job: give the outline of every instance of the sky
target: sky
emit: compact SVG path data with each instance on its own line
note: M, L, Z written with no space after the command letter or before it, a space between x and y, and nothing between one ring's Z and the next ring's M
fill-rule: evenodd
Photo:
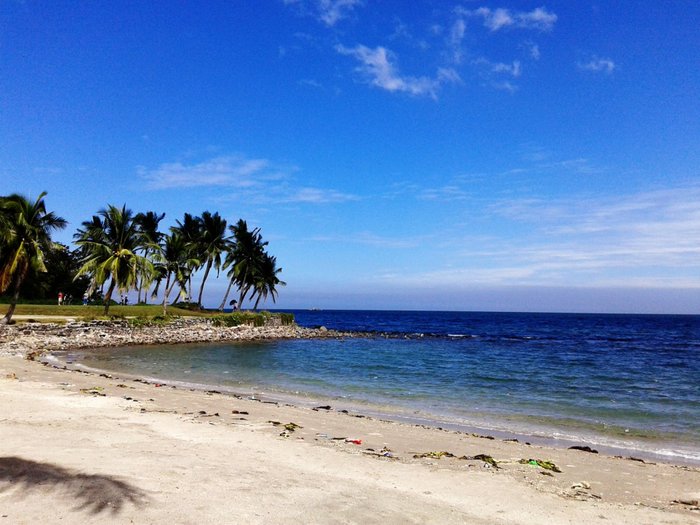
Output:
M294 308L677 313L700 313L700 6L697 2L479 1L278 0L186 2L0 0L0 194L19 193L34 197L47 190L46 205L71 224L54 239L69 244L77 227L107 204L166 213L165 229L187 212L217 211L232 223L241 218L258 227L282 270L277 308ZM226 285L224 277L206 284L205 306L218 306Z

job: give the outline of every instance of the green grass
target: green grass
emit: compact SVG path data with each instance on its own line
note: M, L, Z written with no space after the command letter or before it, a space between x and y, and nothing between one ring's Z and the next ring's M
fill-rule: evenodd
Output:
M14 314L23 316L27 315L65 317L63 316L82 318L103 318L104 307L100 305L62 305L18 304ZM128 306L114 305L109 308L109 316L122 317L153 317L162 315L162 305L138 305ZM220 312L195 311L171 307L167 307L168 315L178 316L210 317ZM10 306L6 304L0 304L0 315L4 315Z
M168 318L163 318L162 305L134 305L130 306L114 305L110 306L108 318L103 315L104 307L100 305L80 305L18 304L14 313L15 316L43 316L33 321L44 322L65 322L66 316L80 320L109 319L129 319L132 326L148 326L167 323L171 317L192 317L211 318L215 326L236 326L242 324L257 326L264 326L271 317L280 317L283 325L294 325L294 315L287 313L280 313L272 314L266 311L258 312L241 311L225 314L211 310L199 310L169 306L167 310ZM0 317L7 312L9 305L0 303ZM19 318L16 322L25 322Z

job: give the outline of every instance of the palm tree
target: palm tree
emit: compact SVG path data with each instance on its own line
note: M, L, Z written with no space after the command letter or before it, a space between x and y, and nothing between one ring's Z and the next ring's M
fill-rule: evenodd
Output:
M257 298L254 305L254 310L257 311L260 300L266 300L269 294L274 304L277 294L276 285L286 286L286 283L278 278L277 274L281 273L282 268L276 268L276 257L265 253L260 263L256 269L256 273L254 277L254 290L251 299L257 294Z
M192 301L192 282L191 277L195 270L201 266L201 259L202 259L200 238L202 234L202 221L200 217L194 216L188 213L185 213L182 221L176 220L177 226L171 227L171 232L177 233L183 237L184 241L188 248L189 252L189 259L191 263L188 280L188 300Z
M120 209L110 204L106 209L102 209L89 221L83 222L83 230L79 229L75 236L77 245L84 248L83 264L76 276L90 275L95 286L102 286L107 280L111 280L104 298L104 316L108 314L112 294L116 288L125 292L136 287L137 276L144 271L152 271L152 262L139 254L147 243L136 222L132 211L124 206Z
M43 257L52 248L51 231L66 228L67 221L46 210L44 199L46 192L42 192L34 203L22 195L15 194L0 198L0 293L12 288L12 297L9 309L0 322L0 324L9 324L16 308L21 286L30 271L47 272Z
M238 286L240 294L238 303L241 307L244 299L252 285L251 278L257 262L262 258L267 242L262 242L259 228L250 231L245 220L240 219L237 223L229 227L234 241L227 255L224 267L231 267L227 274L229 278L229 284L218 310L223 310L233 284Z
M143 255L148 258L152 256L163 236L158 230L159 223L164 219L165 213L159 214L153 211L143 213L138 213L134 218L147 244L143 247ZM143 299L147 303L148 289L155 276L155 275L144 272L140 277L137 302L141 303L141 295L144 288L147 289Z
M158 276L153 294L154 298L157 295L159 286L164 278L165 282L163 297L163 316L167 315L167 307L169 295L177 283L181 289L185 291L192 267L196 265L196 261L191 261L190 256L191 252L183 236L175 230L169 235L165 236L162 243L154 253L155 265L155 269Z
M229 237L227 237L226 232L227 221L221 217L216 211L213 215L209 211L204 211L201 218L202 234L200 238L200 243L201 249L200 253L202 257L201 261L204 265L205 269L200 288L197 303L201 309L202 305L202 297L205 284L212 266L219 272L222 262L222 256L229 248L231 242Z

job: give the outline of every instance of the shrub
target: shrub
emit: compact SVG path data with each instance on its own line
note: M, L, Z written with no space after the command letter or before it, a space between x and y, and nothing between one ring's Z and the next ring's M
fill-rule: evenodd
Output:
M229 314L216 315L211 318L212 322L215 326L225 326L229 327L233 326L246 325L260 327L272 324L270 321L274 318L280 319L280 324L285 325L290 325L294 323L294 318L293 314L272 314L266 311L259 312L237 311Z

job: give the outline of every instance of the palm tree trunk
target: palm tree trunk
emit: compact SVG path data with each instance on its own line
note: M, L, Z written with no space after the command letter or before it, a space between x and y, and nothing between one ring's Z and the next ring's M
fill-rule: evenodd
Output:
M201 309L202 305L202 299L203 291L206 280L208 277L210 270L212 266L212 262L213 261L209 260L206 266L205 271L200 287L197 304Z
M107 316L108 314L112 294L116 286L116 281L114 277L112 277L112 279L108 289L107 293L104 297L104 315Z
M262 297L261 293L260 295L259 293L258 296L254 305L254 311L256 311L257 313L258 305Z
M228 286L223 299L218 309L219 311L223 311L231 289L234 281L234 278L232 277L229 282Z
M242 310L243 308L243 301L249 289L250 285L246 283L248 275L248 268L246 265L246 270L244 274L243 279L240 281L241 283L238 306Z
M15 311L17 302L19 298L22 279L16 274L14 281L14 292L10 304L9 308L7 312L0 322L0 324L4 325L9 324Z
M239 307L242 311L243 307L243 300L244 302L246 296L252 285L248 284L248 285L244 287L241 291L241 293L239 303Z
M166 282L163 294L163 317L167 316L167 301L169 294L169 289L168 291L170 279L170 273L169 271L166 278Z

